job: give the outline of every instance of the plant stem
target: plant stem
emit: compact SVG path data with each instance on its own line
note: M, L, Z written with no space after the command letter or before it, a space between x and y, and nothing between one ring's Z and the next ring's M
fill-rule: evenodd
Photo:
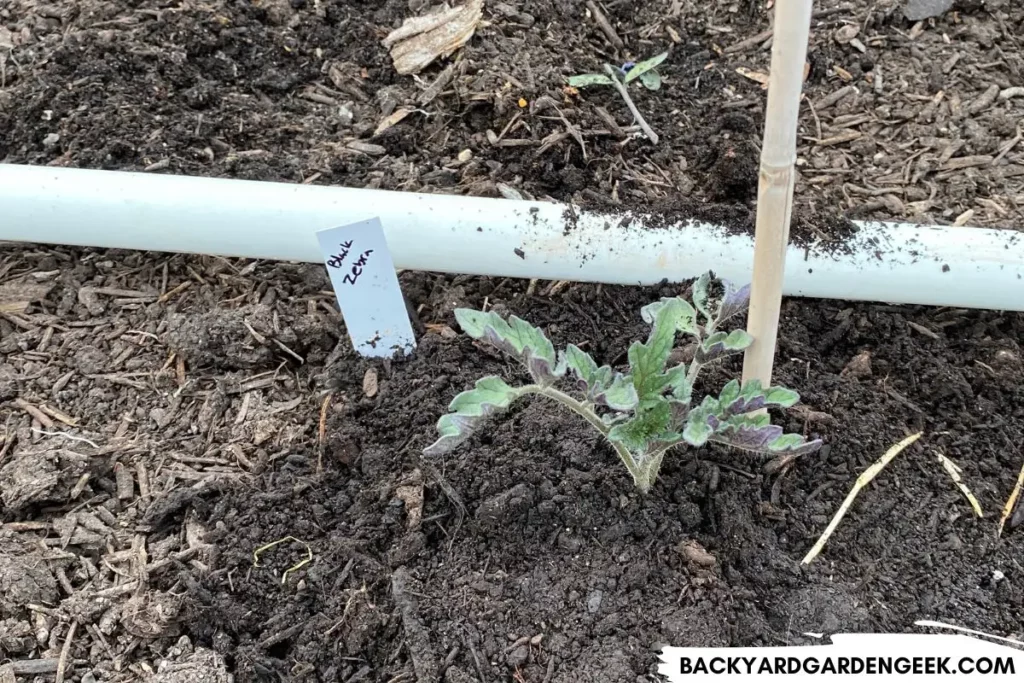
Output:
M699 363L695 360L693 360L688 370L687 375L687 382L691 388L692 388L697 377L703 365Z
M614 449L622 462L633 477L635 482L645 494L650 487L650 483L635 462L627 449L620 443L607 439L610 429L593 410L588 409L586 405L570 396L552 387L546 387L538 385L529 385L520 388L523 394L536 394L548 397L556 401L581 416L604 436Z
M620 82L612 66L605 64L604 67L611 80L614 87L616 88L634 117L637 123L645 134L655 146L659 143L659 136L653 131L635 105L625 85Z

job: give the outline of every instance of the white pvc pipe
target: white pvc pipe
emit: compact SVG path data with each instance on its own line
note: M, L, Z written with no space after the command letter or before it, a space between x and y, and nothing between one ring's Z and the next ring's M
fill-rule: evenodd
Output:
M281 260L323 262L315 231L379 216L398 268L480 275L638 285L689 279L709 270L736 283L750 282L754 244L751 236L731 234L721 227L692 221L661 227L646 225L643 213L585 211L562 204L235 180L0 164L0 240L207 254ZM859 233L838 252L790 245L783 292L793 296L1024 311L1024 234L1009 230L874 223L861 223Z

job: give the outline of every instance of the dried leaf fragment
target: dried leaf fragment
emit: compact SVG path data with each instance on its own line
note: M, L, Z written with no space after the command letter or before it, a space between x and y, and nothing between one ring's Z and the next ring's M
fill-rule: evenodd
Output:
M768 88L769 78L767 74L749 69L744 67L737 67L736 72L745 77L762 85L763 88Z
M481 20L483 0L470 0L465 5L444 9L433 14L406 19L400 27L388 35L381 43L390 50L396 71L403 76L418 73L438 58L450 55L471 38Z

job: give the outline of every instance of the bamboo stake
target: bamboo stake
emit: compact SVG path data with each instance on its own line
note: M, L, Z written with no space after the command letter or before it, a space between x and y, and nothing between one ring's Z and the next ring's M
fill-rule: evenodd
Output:
M797 127L813 0L777 0L775 6L774 33L767 100L765 128L760 167L755 236L755 249L747 332L753 336L755 342L745 351L743 380L758 379L767 387L770 383L777 339L786 251L788 243L793 196Z

